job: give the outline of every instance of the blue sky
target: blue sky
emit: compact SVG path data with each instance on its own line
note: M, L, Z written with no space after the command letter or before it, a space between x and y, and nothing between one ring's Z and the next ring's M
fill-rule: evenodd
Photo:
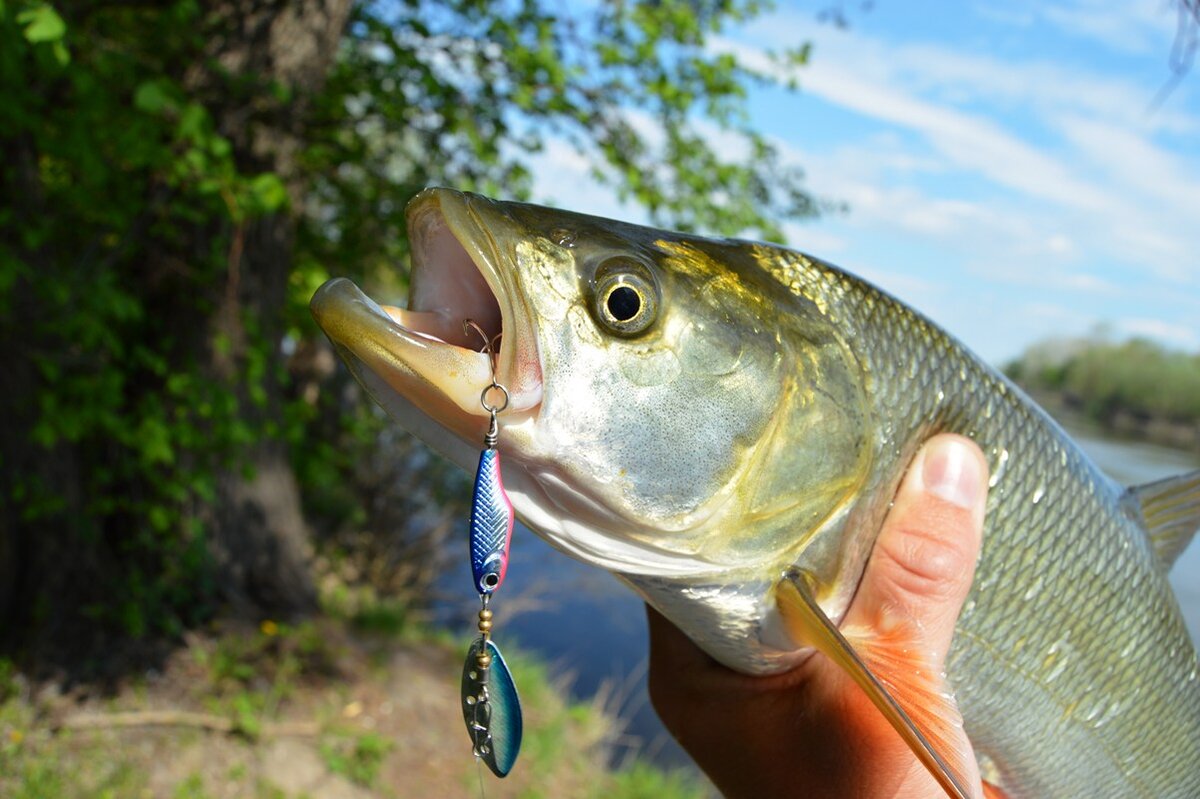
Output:
M1189 76L1156 111L1148 106L1167 78L1176 17L1165 0L1051 0L965 0L959 3L878 0L869 12L847 3L852 26L844 31L816 22L817 3L781 3L768 15L713 42L713 48L735 50L747 63L768 68L762 51L813 42L812 63L798 73L801 91L756 90L751 99L752 122L808 173L808 187L819 196L848 203L849 212L787 227L789 243L868 278L922 310L992 362L1002 362L1045 336L1081 335L1104 323L1119 337L1143 334L1175 348L1200 350L1200 73ZM588 182L570 148L553 146L538 161L537 195L581 211L638 220L639 214Z

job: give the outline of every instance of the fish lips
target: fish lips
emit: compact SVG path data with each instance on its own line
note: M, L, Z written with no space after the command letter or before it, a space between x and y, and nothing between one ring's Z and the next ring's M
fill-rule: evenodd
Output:
M487 415L480 394L495 380L508 394L507 414L529 414L541 404L542 375L533 321L513 276L515 253L500 253L508 218L488 199L442 189L424 191L410 203L407 213L413 268L408 309L379 305L345 278L333 278L316 291L310 303L311 312L356 377L385 408L392 410L400 398L463 438L476 438L479 420ZM491 356L480 351L498 345L494 371ZM490 403L502 402L494 391L487 396Z

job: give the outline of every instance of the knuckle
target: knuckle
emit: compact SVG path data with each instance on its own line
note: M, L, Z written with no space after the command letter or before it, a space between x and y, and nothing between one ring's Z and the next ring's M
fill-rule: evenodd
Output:
M881 537L877 545L877 550L882 559L880 577L891 585L890 592L903 601L944 601L963 596L969 587L974 567L974 547L969 537L963 533L971 528L959 518L928 518L928 513L921 524L902 524ZM941 513L941 517L956 517L963 514Z

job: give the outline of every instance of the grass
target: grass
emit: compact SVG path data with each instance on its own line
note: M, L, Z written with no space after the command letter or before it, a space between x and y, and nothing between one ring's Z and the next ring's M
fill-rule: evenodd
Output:
M363 787L374 787L378 779L381 766L386 755L394 747L394 742L370 731L345 734L327 735L320 744L320 751L323 759L331 772L338 774Z
M614 774L614 787L603 796L616 796L625 799L704 799L710 794L689 775L678 771L664 771L638 761L629 767Z
M310 767L325 774L319 785L341 779L380 799L410 794L397 770L405 752L434 734L446 738L441 750L462 753L431 774L452 780L443 790L418 781L416 796L447 795L457 781L465 796L477 794L479 777L454 703L457 687L456 665L465 647L464 637L420 628L397 604L365 602L340 618L324 618L293 625L265 621L257 626L229 627L215 637L196 639L173 659L159 682L133 681L112 700L91 700L86 712L105 714L168 707L203 711L232 721L235 735L191 728L52 730L44 719L73 712L74 704L45 705L7 660L0 660L0 796L15 799L208 799L307 799L303 789L279 787L281 775L262 771L270 749L279 746L278 722L308 718L317 721L317 737L289 738L283 773L293 769L290 753L301 751ZM487 795L526 798L569 796L623 799L696 799L709 795L687 775L663 772L639 761L616 773L608 768L608 742L615 738L620 725L596 705L570 702L543 663L517 650L505 653L521 694L526 723L522 754L510 778L488 784ZM420 678L441 688L433 710L439 731L404 723L409 706L397 698L398 713L388 725L382 710L398 684ZM375 666L372 653L379 649L408 652L399 671L390 658ZM349 673L340 670L347 659L353 664Z
M139 796L145 788L144 777L129 760L114 756L110 746L101 741L87 742L69 734L54 735L37 725L33 704L20 697L10 697L0 708L0 795L12 799L120 799Z

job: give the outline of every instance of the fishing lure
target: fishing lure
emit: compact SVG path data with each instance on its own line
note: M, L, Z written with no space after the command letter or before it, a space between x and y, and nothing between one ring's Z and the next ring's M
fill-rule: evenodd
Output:
M463 699L463 717L472 741L474 755L479 758L500 778L509 773L516 760L521 743L523 722L519 700L511 674L498 648L485 635L481 635L471 646L464 664L461 688Z
M500 587L506 572L511 538L514 522L514 511L501 481L500 454L496 447L498 436L497 413L507 407L509 399L506 389L494 382L481 395L481 403L490 413L489 429L485 437L485 447L481 452L475 479L472 502L470 528L470 549L473 577L478 594L489 595ZM488 395L493 389L503 393L503 404L498 407L488 405Z
M514 765L520 748L523 726L519 699L511 673L491 635L493 614L489 606L492 595L502 584L507 568L514 517L513 508L503 486L500 467L498 414L508 407L509 393L496 379L495 338L489 338L476 323L466 319L463 331L474 330L484 339L483 352L492 359L492 381L480 394L481 404L490 417L473 489L470 525L470 554L474 587L482 601L477 624L479 635L469 648L463 669L460 692L464 722L471 737L474 754L498 777L505 777ZM489 402L499 394L499 402Z

